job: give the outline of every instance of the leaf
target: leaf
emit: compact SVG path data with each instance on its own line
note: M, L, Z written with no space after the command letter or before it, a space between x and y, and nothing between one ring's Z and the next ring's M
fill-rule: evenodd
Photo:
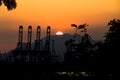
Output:
M78 26L78 29L81 29L87 27L85 26L89 26L86 24L82 24Z
M0 7L2 4L1 0L0 1Z
M79 25L78 28L79 29L85 28L85 25Z
M71 24L72 27L76 27L77 29L77 25L75 24Z

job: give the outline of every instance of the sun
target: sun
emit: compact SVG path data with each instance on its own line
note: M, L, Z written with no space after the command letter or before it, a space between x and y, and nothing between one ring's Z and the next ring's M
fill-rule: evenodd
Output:
M63 32L59 31L55 33L57 34L55 35L63 35Z

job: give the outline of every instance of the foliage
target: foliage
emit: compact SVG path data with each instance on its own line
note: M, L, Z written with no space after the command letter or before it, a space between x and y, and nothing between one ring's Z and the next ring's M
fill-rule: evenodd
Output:
M108 68L109 66L109 69L112 68L113 65L116 66L116 62L118 61L117 58L118 60L117 56L119 55L120 51L120 20L118 19L112 19L114 20L110 20L108 23L109 29L107 33L105 35L105 41L103 45L102 43L102 46L98 49L97 54L98 52L96 59L98 60L95 60L99 63L102 63L100 64L105 66L102 66Z
M2 0L0 0L0 7L2 4Z
M108 23L109 29L110 30L106 33L105 37L106 37L105 41L106 43L113 42L117 42L115 41L119 42L120 40L120 20L116 19L118 20L114 19L112 20Z
M8 10L12 10L16 8L17 6L16 0L0 0L0 7L3 3L7 8Z
M86 63L84 64L88 63L88 59L90 62L89 58L90 59L92 54L94 53L94 49L93 48L94 46L91 42L92 39L90 35L89 37L89 34L87 34L87 29L85 28L89 25L85 24L82 24L77 26L76 24L71 24L71 27L74 27L76 29L72 39L71 39L67 41L66 42L65 44L67 48L67 51L65 55L65 62L72 64L80 64L84 63L82 64ZM76 34L79 29L82 33L80 34L81 36L81 40L79 43L78 40L74 38L78 37L76 35ZM84 62L81 62L82 61Z

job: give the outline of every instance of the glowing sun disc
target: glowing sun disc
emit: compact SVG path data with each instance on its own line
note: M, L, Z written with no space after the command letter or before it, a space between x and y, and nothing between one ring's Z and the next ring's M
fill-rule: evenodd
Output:
M63 35L63 32L59 31L55 34L58 35Z

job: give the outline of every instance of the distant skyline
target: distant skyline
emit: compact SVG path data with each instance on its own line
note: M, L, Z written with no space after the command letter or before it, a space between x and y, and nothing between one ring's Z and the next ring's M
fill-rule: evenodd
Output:
M24 27L24 37L27 37L26 36L28 26L31 25L33 28L33 41L35 37L35 31L37 26L40 25L42 29L42 37L43 37L47 34L45 34L47 26L51 26L52 35L56 35L54 34L58 31L63 31L61 32L66 33L73 34L74 30L71 26L73 23L78 25L81 24L86 23L89 25L87 29L88 31L88 32L93 39L102 40L103 40L104 33L107 32L108 28L107 23L111 20L115 18L118 19L120 19L120 1L118 0L34 0L36 1L30 0L16 0L17 4L17 8L11 11L8 11L6 7L3 4L0 8L0 49L2 52L10 50L15 48L17 43L18 37L18 27L21 25L25 26ZM24 41L27 41L26 38L24 38Z

